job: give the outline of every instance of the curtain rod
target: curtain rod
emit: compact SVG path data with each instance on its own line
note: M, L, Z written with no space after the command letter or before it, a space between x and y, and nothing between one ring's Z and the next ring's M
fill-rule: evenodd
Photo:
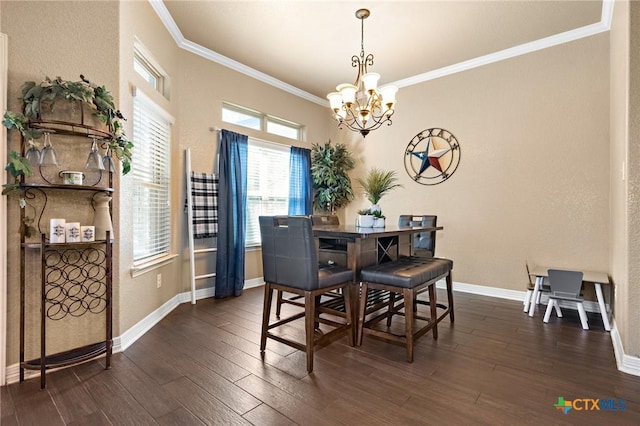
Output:
M276 142L270 141L247 135L248 139L252 139L262 143L274 145L281 147L286 146L291 147L294 145L290 145ZM224 129L222 129L218 127L211 127L208 129L212 132L220 132Z

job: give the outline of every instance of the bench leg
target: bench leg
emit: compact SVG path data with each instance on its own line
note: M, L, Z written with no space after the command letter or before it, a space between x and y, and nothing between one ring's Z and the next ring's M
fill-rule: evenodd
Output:
M364 332L364 323L366 311L366 307L368 294L368 285L365 281L361 285L361 289L360 302L358 311L357 326L357 336L356 338L358 347L362 345L363 336Z
M455 318L454 317L454 301L452 283L452 274L450 270L449 273L446 278L446 282L448 301L449 314L451 323L454 323Z
M436 296L437 298L436 287L435 283L428 286L429 299L434 302L430 304L430 312L431 322L433 326L432 330L434 341L438 336L437 323L438 325L437 303Z

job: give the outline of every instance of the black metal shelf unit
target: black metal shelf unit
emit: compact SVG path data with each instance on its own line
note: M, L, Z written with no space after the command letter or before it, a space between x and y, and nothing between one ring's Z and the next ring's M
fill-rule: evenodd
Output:
M76 364L105 354L106 369L110 368L112 349L112 254L113 244L107 231L105 240L75 243L50 243L42 231L40 222L49 201L47 193L51 191L77 191L94 194L104 192L113 193L111 173L107 172L106 186L100 184L102 177L95 185L65 185L50 182L43 176L46 183L21 182L21 189L25 199L37 203L39 210L35 224L40 234L40 241L27 241L25 234L21 232L20 317L20 381L25 380L25 370L40 370L41 389L46 388L46 370ZM105 331L104 338L94 343L53 354L47 354L47 322L86 315L98 315L104 317ZM26 306L26 291L36 291L37 287L27 282L27 272L40 267L40 349L39 357L27 360L25 352L26 332L25 328ZM73 123L55 122L62 127L55 130L68 136L99 136L105 133L100 130ZM39 250L38 265L33 264L36 260L27 262L27 251ZM21 224L25 217L25 209L21 209Z

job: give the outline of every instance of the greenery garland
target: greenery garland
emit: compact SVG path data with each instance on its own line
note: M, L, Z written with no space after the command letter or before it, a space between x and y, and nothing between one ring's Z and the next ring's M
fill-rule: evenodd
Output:
M127 139L121 121L126 120L119 110L115 108L113 97L109 91L103 86L96 85L80 74L80 81L66 81L58 77L52 80L47 76L39 85L32 81L27 81L21 87L22 99L24 108L22 113L6 112L2 124L9 129L17 129L26 140L34 140L42 137L43 131L30 126L31 121L40 119L45 104L51 112L54 108L56 100L63 99L72 102L77 101L92 105L95 109L93 113L100 121L106 124L109 130L109 137L106 141L109 149L121 160L123 174L127 174L131 169L133 143ZM13 176L17 183L21 175L29 176L31 171L29 162L23 156L10 154L11 162L4 168Z

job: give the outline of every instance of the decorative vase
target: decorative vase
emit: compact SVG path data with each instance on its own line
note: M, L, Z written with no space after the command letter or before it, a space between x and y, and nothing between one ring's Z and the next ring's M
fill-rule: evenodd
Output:
M95 240L106 240L106 231L110 231L110 238L112 242L114 240L114 236L110 213L109 204L112 198L107 194L103 193L99 193L94 196L93 203L95 213L94 218L95 236Z
M373 227L376 228L384 228L385 226L385 218L375 218L374 220Z
M374 216L370 215L358 215L356 223L357 228L358 227L373 227L374 220Z

